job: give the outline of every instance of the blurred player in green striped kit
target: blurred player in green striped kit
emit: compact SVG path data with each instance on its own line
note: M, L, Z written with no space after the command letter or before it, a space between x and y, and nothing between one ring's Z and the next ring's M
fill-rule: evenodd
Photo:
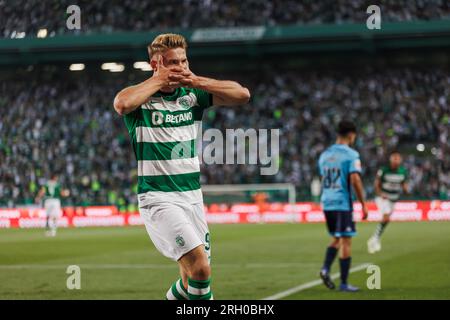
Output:
M203 207L203 198L200 185L200 169L195 144L202 118L203 111L210 106L235 106L246 104L250 97L249 91L238 83L233 81L221 81L195 75L190 69L186 54L187 44L183 36L175 34L161 34L155 38L148 48L153 75L143 82L126 88L118 93L114 101L114 108L123 117L132 142L133 148L138 164L138 198L139 210L149 235L156 248L165 256L178 262L181 277L167 290L166 299L173 300L208 300L213 298L210 286L211 277L210 260L211 249L210 236Z
M46 216L46 235L52 237L56 236L57 226L57 222L58 218L62 215L61 202L61 197L65 197L69 196L70 192L66 189L62 189L60 184L58 180L58 174L53 174L50 180L46 182L45 186L42 186L36 198L36 202L40 202L44 198L44 205Z
M407 179L408 176L407 171L403 165L402 167L402 157L400 153L395 151L390 154L388 166L383 166L378 170L374 185L376 196L375 201L377 205L379 212L383 215L382 220L377 226L373 236L367 241L368 248L368 252L372 254L381 250L381 236L390 221L390 217L394 210L395 203L399 198L402 192L407 194L408 190Z

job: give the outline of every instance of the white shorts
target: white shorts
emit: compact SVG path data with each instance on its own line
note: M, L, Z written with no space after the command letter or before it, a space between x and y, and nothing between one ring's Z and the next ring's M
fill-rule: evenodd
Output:
M159 202L146 205L139 208L140 215L144 222L147 231L156 248L165 256L177 262L184 254L203 244L209 261L211 256L210 237L203 206L202 203L195 204L167 202Z
M379 211L382 215L391 215L393 211L395 203L394 201L380 197L376 197L375 200L377 207Z
M58 218L62 215L61 206L61 201L58 199L46 199L44 202L44 206L47 217L54 218Z

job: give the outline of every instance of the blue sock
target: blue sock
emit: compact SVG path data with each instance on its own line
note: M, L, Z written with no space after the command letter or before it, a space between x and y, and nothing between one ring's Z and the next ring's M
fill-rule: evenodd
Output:
M324 271L327 273L329 273L332 264L335 258L338 251L337 248L331 246L327 248L324 263L322 269L322 271Z
M347 284L348 274L349 276L349 271L351 263L351 257L350 257L343 259L339 259L340 261L340 272L341 284Z

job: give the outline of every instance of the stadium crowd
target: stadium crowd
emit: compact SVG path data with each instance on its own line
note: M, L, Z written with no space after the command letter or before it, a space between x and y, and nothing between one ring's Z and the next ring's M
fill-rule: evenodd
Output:
M343 117L356 120L361 133L356 147L361 154L368 196L373 196L372 182L377 168L386 161L386 154L392 149L409 150L405 157L405 165L409 169L411 191L414 195L425 198L450 198L450 105L448 99L450 95L450 72L437 68L417 69L403 68L384 70L359 70L355 72L324 71L288 71L281 73L269 69L242 81L251 88L252 100L248 105L235 108L214 107L205 111L203 129L280 128L280 172L272 176L260 176L258 165L202 165L202 184L277 182L293 182L298 189L308 189L317 172L316 164L319 153L334 140L334 125ZM143 72L102 76L94 73L84 72L61 79L61 71L55 67L44 70L30 71L29 82L19 78L1 82L0 107L0 204L9 206L33 202L39 187L52 172L60 173L62 184L72 192L67 202L73 204L112 203L123 207L136 202L136 164L129 138L122 120L111 107L116 92L127 85L138 82ZM415 150L416 145L423 143L426 151L420 153Z
M260 0L157 0L151 1L117 0L77 1L81 11L81 30L70 30L66 27L67 7L74 4L72 0L18 0L12 1L0 0L0 37L8 38L14 37L23 32L27 35L35 36L40 29L47 29L50 36L67 33L82 33L124 31L140 31L156 29L178 28L225 27L264 25L343 23L349 22L364 23L368 16L365 10L374 2L369 0L329 0L323 1L307 0L303 1L293 0L276 0L272 1ZM385 0L380 5L383 22L442 19L450 19L450 2L443 0Z

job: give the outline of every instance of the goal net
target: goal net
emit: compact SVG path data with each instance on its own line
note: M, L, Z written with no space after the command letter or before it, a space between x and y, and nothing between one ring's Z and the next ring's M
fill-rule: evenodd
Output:
M278 183L274 184L245 184L203 185L202 188L204 200L205 204L227 204L229 205L237 203L256 203L260 201L269 202L267 203L280 202L293 204L296 202L295 185L288 183Z

